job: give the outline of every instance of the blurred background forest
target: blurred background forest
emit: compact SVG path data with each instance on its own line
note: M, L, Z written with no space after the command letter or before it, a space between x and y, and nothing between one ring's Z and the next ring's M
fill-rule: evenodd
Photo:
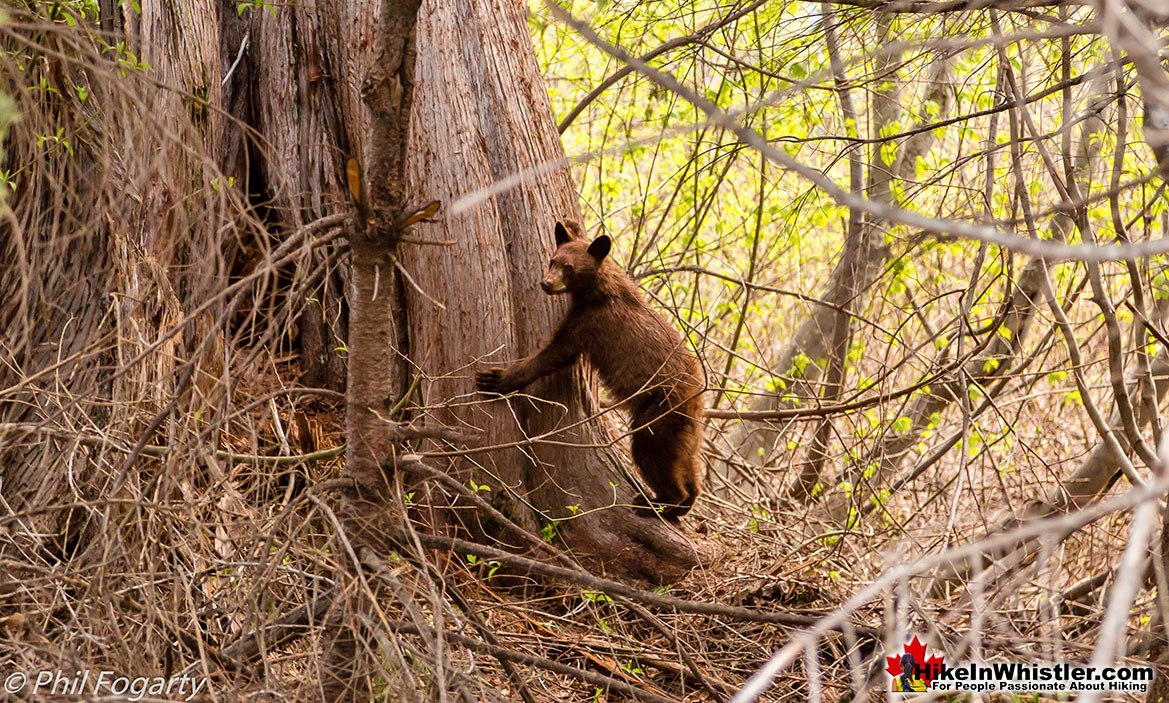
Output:
M915 634L948 660L1152 663L1169 675L1165 458L1160 410L1169 381L1169 74L1164 69L1167 11L1157 3L927 0L474 2L9 2L0 13L0 130L0 679L15 671L110 669L135 676L206 675L206 700L853 700L886 695L886 660ZM534 387L529 398L492 404L473 393L475 369L535 352L565 309L537 290L559 217L614 238L614 256L698 353L707 376L706 493L680 527L637 516L621 405L582 368Z

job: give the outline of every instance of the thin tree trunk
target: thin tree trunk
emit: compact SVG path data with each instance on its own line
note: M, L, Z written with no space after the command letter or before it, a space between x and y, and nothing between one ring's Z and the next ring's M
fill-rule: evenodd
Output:
M838 268L846 273L828 293L827 302L833 306L831 313L831 329L826 333L830 346L822 363L818 356L814 364L818 368L823 364L825 381L821 395L822 402L831 403L840 398L846 369L846 359L852 324L850 312L856 293L854 285L859 262L857 258L870 242L861 240L873 236L873 230L866 229L863 214L854 208L850 210L845 237L845 246ZM805 501L816 492L824 465L827 460L833 428L831 415L822 418L814 433L807 456L789 490L789 496L799 502ZM854 133L858 120L836 34L836 18L831 5L825 2L823 18L825 41L844 125L854 125L848 132ZM898 110L896 83L890 80L886 88L875 90L874 120L880 124L893 119ZM858 194L864 189L865 177L861 153L854 151L849 155L850 191ZM887 194L887 178L874 172L875 157L868 170L872 190ZM878 73L882 74L899 60L899 52L889 52L880 62ZM883 13L877 16L878 35L887 36L891 17ZM889 164L881 167L888 174Z
M776 392L758 397L749 405L749 410L761 412L775 411L817 397L820 377L832 352L834 320L840 313L833 307L818 304L798 327L788 343L778 349L769 367L777 373L781 382ZM866 218L860 235L849 239L821 297L825 300L845 300L855 311L884 268L889 256L881 222ZM874 146L868 165L868 197L887 202L893 197L893 182L912 177L919 157L925 156L937 138L931 130L916 134L901 144L893 163L883 162L881 145ZM781 428L773 424L742 422L733 428L729 442L743 460L764 466L773 460ZM880 73L883 87L874 94L871 134L876 136L900 117L898 77L895 72L901 60L894 53L882 53ZM938 105L940 117L947 114L953 101L953 90L948 83L949 59L940 58L923 100ZM804 477L796 485L812 485L820 478Z
M1162 510L1161 534L1158 547L1155 551L1152 569L1157 587L1156 610L1151 619L1153 635L1156 639L1154 644L1148 653L1148 658L1158 670L1156 676L1145 697L1145 703L1166 703L1169 699L1169 620L1169 593L1166 588L1169 577L1169 503Z
M350 183L357 206L350 233L350 284L347 297L350 313L346 422L346 461L343 475L354 480L354 489L342 493L338 513L344 533L336 543L338 555L347 555L346 540L356 551L359 563L342 558L350 574L342 590L346 597L331 612L331 621L325 636L320 675L322 701L367 701L372 693L371 672L374 662L371 625L381 589L362 587L363 552L368 550L375 564L391 544L391 525L402 520L401 502L391 495L393 446L398 436L382 414L401 384L396 375L396 354L405 351L400 332L398 274L394 267L408 193L405 182L408 136L414 92L415 28L421 0L381 0L375 56L362 90L372 119L362 161L363 181Z
M1004 515L987 531L987 537L1002 533L1048 516L1082 509L1100 498L1120 474L1124 457L1118 454L1110 443L1101 437L1076 471L1041 498L1030 500L1021 512ZM935 576L931 588L932 593L941 594L970 578L978 561L984 564L996 560L994 567L1000 576L1011 572L1034 556L1039 551L1040 543L1033 539L1007 546L993 553L984 554L980 559L963 561L952 565ZM1169 354L1163 349L1152 361L1147 372L1135 364L1126 383L1130 397L1142 397L1148 377L1154 379L1155 389L1152 395L1159 404L1169 389ZM1126 455L1132 452L1132 444L1117 413L1113 413L1109 425ZM1138 427L1145 427L1154 418L1147 405L1141 403L1135 418Z
M866 504L871 497L901 465L937 416L963 396L965 383L988 384L1014 367L1032 328L1038 305L1043 300L1044 260L1031 259L1013 283L1006 308L1000 316L1001 325L987 334L993 335L980 354L969 360L954 378L931 386L931 391L916 397L903 415L912 419L910 429L897 433L890 428L876 445L859 461L848 465L841 482L851 488L852 494L836 496L829 509L837 521L846 521L850 507ZM1079 183L1080 192L1085 192L1095 162L1099 155L1101 140L1090 137L1105 128L1099 113L1099 100L1093 100L1091 106L1077 119L1068 121L1068 126L1079 122L1078 152L1075 156L1072 175ZM1059 212L1052 218L1049 229L1052 241L1064 241L1076 225L1071 213Z
M1160 58L1162 47L1157 28L1163 27L1169 16L1169 10L1161 3L1130 3L1123 0L1098 0L1096 5L1103 32L1118 55L1124 53L1134 66L1140 86L1143 105L1143 130L1147 142L1157 159L1159 172L1163 179L1169 179L1169 76Z

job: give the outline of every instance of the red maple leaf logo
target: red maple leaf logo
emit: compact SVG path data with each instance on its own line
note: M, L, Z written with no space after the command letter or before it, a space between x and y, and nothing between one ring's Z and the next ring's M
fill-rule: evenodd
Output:
M936 655L931 656L927 658L926 653L927 647L915 635L912 641L903 646L903 655L886 656L886 672L895 678L903 673L902 668L902 659L905 654L912 655L916 671L910 673L917 676L927 685L931 682L937 667L944 662L944 658Z

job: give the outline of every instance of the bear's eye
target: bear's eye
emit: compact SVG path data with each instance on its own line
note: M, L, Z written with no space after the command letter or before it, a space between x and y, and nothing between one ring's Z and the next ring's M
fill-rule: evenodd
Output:
M565 274L571 275L574 271L574 267L570 264L566 264L563 270Z

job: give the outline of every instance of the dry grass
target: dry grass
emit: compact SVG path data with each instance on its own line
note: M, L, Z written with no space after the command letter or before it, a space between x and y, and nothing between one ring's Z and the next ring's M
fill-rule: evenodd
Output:
M302 700L315 695L326 597L341 570L331 489L338 486L344 430L343 402L336 393L300 387L294 344L297 290L319 280L321 265L338 266L339 253L327 247L341 220L317 221L298 233L273 234L200 149L205 135L191 125L158 119L176 95L138 71L122 71L96 39L39 16L0 26L0 44L17 59L0 62L0 83L21 112L7 142L9 168L16 166L16 190L1 203L0 371L0 678L14 671L106 669L129 675L206 674L217 700ZM886 646L899 647L908 632L921 632L956 657L1089 660L1129 530L1129 512L1118 509L1044 547L1002 578L963 578L944 594L930 594L925 560L982 536L1003 514L1021 514L1082 462L1097 434L1066 395L1071 381L1046 388L1044 378L1070 363L1047 341L1031 350L1043 363L1018 375L977 430L998 435L952 451L887 500L886 511L844 528L818 510L775 500L814 422L787 429L798 449L782 452L759 481L771 499L745 500L731 492L705 500L684 526L704 556L700 568L670 588L604 596L605 582L579 569L563 579L459 551L396 544L372 573L392 598L381 603L371 648L382 667L378 689L384 700L512 700L723 699L798 631L845 608L856 631L833 629L778 679L770 700L845 699L885 683L878 664ZM1160 615L1153 589L1145 588L1127 621L1130 657L1151 657L1164 646L1149 623ZM287 642L266 642L272 622L312 604L321 605ZM1103 336L1094 332L1083 344L1094 388L1107 387ZM853 413L839 420L836 463L856 445ZM926 447L963 427L958 416L935 427ZM874 582L884 583L872 597L848 604L850 597ZM452 498L450 487L431 483L432 502ZM514 661L524 690L504 668ZM46 124L63 131L46 140ZM889 383L914 381L908 371Z

